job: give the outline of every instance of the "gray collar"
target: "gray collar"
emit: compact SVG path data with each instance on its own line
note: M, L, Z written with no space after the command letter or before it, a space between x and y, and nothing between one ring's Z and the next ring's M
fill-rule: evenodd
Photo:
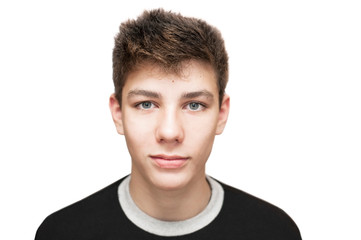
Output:
M181 221L164 221L153 218L142 211L137 207L130 195L129 188L130 176L127 176L121 183L118 188L118 195L120 204L127 218L137 226L146 231L153 234L163 236L177 236L189 234L199 230L211 223L217 216L221 210L223 203L224 195L224 191L221 185L209 176L207 178L212 190L210 201L204 210L197 215L189 219Z

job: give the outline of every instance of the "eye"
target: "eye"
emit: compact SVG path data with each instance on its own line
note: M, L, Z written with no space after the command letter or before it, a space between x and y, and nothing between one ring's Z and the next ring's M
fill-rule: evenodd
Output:
M146 102L142 102L136 105L136 107L140 108L141 109L147 110L153 108L154 106L154 104L153 103L149 101L144 101Z
M200 103L196 102L192 102L187 104L187 108L192 111L199 111L203 109L204 107L205 106Z

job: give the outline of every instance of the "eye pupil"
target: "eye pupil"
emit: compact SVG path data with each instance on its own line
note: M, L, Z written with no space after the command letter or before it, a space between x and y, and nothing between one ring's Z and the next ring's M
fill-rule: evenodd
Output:
M149 102L143 102L142 105L143 108L147 109L151 107L151 103Z
M199 107L199 103L193 103L195 102L189 104L191 110L197 110Z

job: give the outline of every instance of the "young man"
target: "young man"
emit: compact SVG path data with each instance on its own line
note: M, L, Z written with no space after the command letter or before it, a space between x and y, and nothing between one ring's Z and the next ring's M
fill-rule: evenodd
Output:
M90 196L49 216L38 229L35 240L104 239L268 239L301 239L297 226L282 210L248 194L217 181L206 175L205 164L211 152L215 135L221 134L226 124L229 111L229 96L224 93L228 78L228 58L221 35L216 29L203 21L160 10L145 12L138 19L123 23L120 27L120 32L116 38L113 54L113 78L116 92L110 97L110 109L118 133L125 136L132 163L131 174Z

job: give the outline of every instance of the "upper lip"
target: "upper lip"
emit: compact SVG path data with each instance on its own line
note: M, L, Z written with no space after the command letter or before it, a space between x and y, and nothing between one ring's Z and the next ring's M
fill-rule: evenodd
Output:
M177 155L171 155L161 154L158 154L154 155L150 155L151 158L159 158L165 160L186 160L190 158L188 157Z

